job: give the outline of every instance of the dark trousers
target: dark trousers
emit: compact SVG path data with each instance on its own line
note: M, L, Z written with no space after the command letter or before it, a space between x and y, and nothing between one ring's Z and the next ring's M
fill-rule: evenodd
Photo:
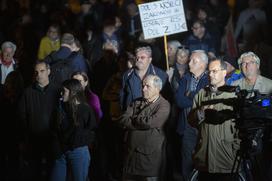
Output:
M193 166L193 162L192 158L195 147L197 143L197 130L193 128L189 127L187 127L182 137L181 138L181 162L182 176L184 180L188 180L194 168Z
M148 177L144 176L132 175L125 175L123 179L123 181L160 181L159 177Z
M238 174L234 173L236 174L226 173L213 173L203 172L199 172L198 181L239 181L239 177Z

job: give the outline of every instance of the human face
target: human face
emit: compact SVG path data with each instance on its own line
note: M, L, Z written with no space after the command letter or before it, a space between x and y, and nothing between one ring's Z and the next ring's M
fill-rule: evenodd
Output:
M63 102L68 102L70 93L69 89L68 89L64 87L63 86L62 96Z
M176 48L171 45L168 44L167 49L169 58L170 57L171 57L175 56L176 52Z
M13 60L13 57L14 53L12 48L5 48L3 51L3 57L4 61L5 61L9 62Z
M220 61L214 61L210 63L208 68L209 74L210 83L212 86L217 88L224 85L225 83L226 70L223 70L220 65Z
M192 27L192 29L194 36L199 37L197 38L202 38L204 36L205 32L205 28L200 25L199 23L195 23Z
M147 70L147 69L150 64L151 63L152 59L148 54L146 51L142 50L142 51L137 52L136 57L136 62L135 66L136 66L138 70Z
M186 64L188 61L188 55L180 50L179 50L177 54L177 63L180 64Z
M49 79L50 69L48 69L46 68L46 64L44 63L40 63L42 64L37 64L35 67L35 77L38 84L42 87L46 86L49 82Z
M240 65L241 65L241 68L243 73L246 78L253 78L257 77L257 76L259 72L259 65L258 65L256 60L254 60L254 58L250 56L247 56L243 58Z
M151 102L157 98L159 96L160 92L158 88L154 86L153 81L152 79L148 78L146 79L144 79L143 84L143 97L150 102Z
M74 79L79 80L84 90L85 90L86 86L88 85L88 81L85 81L82 75L76 74L78 75L74 75L73 78Z
M51 26L48 30L48 35L49 39L53 40L54 41L58 39L59 39L59 33L57 29L58 28L52 27Z
M200 55L199 57L199 53L192 53L191 57L190 58L189 66L190 72L196 76L200 74L203 74L201 73L205 70L204 69L203 67L205 66L203 60L202 62Z

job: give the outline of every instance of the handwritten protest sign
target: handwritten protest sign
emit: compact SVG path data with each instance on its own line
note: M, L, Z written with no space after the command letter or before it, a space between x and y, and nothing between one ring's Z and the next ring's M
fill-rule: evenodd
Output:
M141 19L142 26L144 34L145 39L160 37L165 35L169 35L181 32L187 31L187 27L184 12L182 0L161 0L163 1L159 1L148 3L138 5Z

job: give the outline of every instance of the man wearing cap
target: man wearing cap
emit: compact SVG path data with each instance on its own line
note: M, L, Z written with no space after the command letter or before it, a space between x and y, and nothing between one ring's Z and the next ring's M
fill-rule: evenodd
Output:
M226 80L226 85L230 85L235 81L240 79L244 76L243 75L239 69L238 68L238 64L236 58L227 56L225 56L224 55L223 60L226 63L227 67L227 73L226 78L225 82Z

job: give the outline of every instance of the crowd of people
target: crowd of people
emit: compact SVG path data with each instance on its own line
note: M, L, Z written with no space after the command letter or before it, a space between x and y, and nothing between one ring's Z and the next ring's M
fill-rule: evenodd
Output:
M0 180L9 181L64 181L68 180L81 181L91 180L98 181L185 181L192 179L192 173L197 173L197 181L228 181L251 180L272 180L271 169L271 125L261 129L263 135L260 136L260 129L251 131L255 138L254 147L262 146L254 156L242 161L238 168L234 166L243 141L237 122L237 106L234 102L239 96L233 89L239 86L239 90L244 90L248 93L245 97L249 99L255 96L256 90L264 95L272 95L272 67L271 44L272 22L270 9L272 2L268 0L228 0L183 0L184 8L188 31L169 36L167 44L167 52L162 38L145 39L142 29L140 16L137 4L148 2L137 0L125 0L121 1L109 0L60 0L38 1L31 0L21 1L17 0L11 1L3 0L0 5L0 41L1 45L0 58L0 114L2 124L0 128L2 148L0 152ZM251 152L251 147L247 147L247 152ZM242 164L248 164L246 169ZM256 135L261 137L258 141ZM166 66L167 58L169 67Z

